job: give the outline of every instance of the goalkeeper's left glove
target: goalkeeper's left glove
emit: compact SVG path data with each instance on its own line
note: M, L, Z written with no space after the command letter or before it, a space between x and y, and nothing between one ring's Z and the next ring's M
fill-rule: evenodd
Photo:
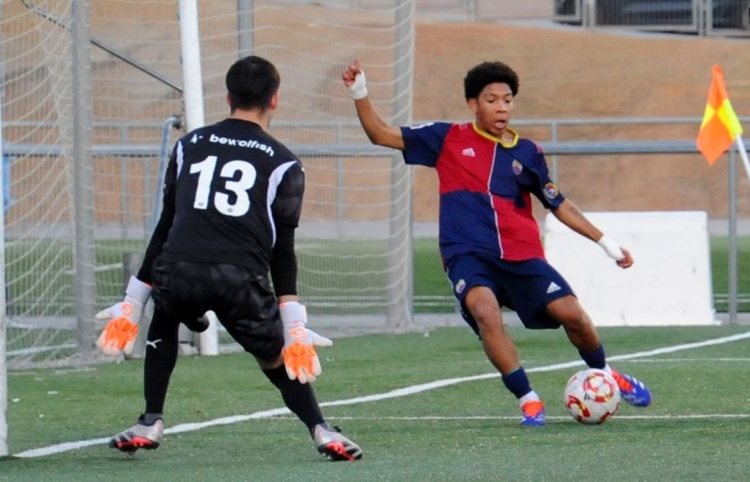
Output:
M281 303L279 309L284 331L284 346L282 352L287 374L291 380L298 379L300 383L314 382L321 373L321 366L314 346L325 347L333 345L332 340L321 336L304 326L307 321L306 308L297 301Z
M106 355L117 356L122 352L127 355L132 353L134 345L138 332L138 325L141 319L144 307L150 297L151 286L131 275L124 300L96 314L96 319L104 320L110 319L96 343L97 347Z

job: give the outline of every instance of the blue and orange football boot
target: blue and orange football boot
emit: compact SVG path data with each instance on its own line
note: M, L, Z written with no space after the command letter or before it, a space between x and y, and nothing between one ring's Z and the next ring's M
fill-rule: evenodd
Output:
M538 400L532 400L525 403L521 406L523 417L520 424L524 427L533 426L544 426L546 423L546 417L544 403Z
M646 407L650 405L652 400L651 393L644 383L632 376L611 369L611 374L617 383L621 394L621 398L629 404L638 407Z

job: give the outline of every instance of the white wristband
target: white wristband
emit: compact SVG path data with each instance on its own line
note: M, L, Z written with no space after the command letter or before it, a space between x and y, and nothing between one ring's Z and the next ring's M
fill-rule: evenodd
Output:
M307 320L306 310L305 306L298 302L294 301L281 303L279 306L280 317L284 325L289 325L295 323L300 323L305 324Z
M363 99L368 96L368 92L366 86L366 78L363 70L355 76L355 80L351 86L349 87L351 98L355 100L359 100Z
M150 295L152 289L151 286L141 281L137 278L135 276L131 276L128 285L126 289L126 294L145 305L149 299Z
M618 261L624 259L624 255L619 245L607 236L603 235L599 241L597 242L604 250L610 257Z

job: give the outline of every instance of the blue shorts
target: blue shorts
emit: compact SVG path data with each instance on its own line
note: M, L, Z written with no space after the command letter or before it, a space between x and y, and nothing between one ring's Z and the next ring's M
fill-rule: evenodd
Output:
M509 261L473 253L454 257L448 263L446 271L453 288L453 293L461 309L462 318L479 334L477 324L464 305L464 297L472 287L481 286L491 289L495 294L501 307L506 307L515 311L526 328L533 329L555 329L562 326L546 312L546 306L553 301L568 295L575 295L567 282L546 260L537 258L524 261Z

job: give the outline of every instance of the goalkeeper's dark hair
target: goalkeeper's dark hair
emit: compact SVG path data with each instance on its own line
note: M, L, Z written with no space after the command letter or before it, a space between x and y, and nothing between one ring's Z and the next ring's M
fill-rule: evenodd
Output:
M519 88L519 80L518 76L514 70L506 64L498 61L492 62L484 62L477 65L468 71L464 79L464 90L466 100L473 99L477 99L479 95L486 86L495 83L504 83L509 86L514 97L517 95Z
M268 108L274 95L278 91L280 84L280 76L278 70L270 61L258 56L247 56L235 62L229 69L226 75L225 82L229 97L230 110L233 112L237 109L247 110Z

